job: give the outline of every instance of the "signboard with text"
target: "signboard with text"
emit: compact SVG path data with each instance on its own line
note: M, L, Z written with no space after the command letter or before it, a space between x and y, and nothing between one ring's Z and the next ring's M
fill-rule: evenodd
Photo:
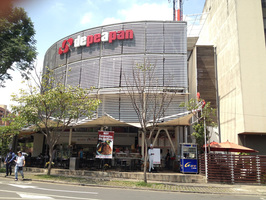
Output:
M112 159L113 146L114 136L114 132L112 131L98 131L98 142L96 148L96 158L107 159Z

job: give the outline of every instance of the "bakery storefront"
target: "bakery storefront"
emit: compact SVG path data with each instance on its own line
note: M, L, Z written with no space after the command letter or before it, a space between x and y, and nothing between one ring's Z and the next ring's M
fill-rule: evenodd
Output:
M163 159L169 148L172 156L177 156L178 152L178 144L187 141L188 136L187 129L189 119L185 122L181 119L187 116L185 108L179 107L180 103L187 101L188 95L187 50L187 39L186 22L166 21L135 21L96 27L81 31L65 37L54 44L47 50L44 60L44 73L47 67L54 70L55 76L63 77L63 81L67 84L84 88L94 87L97 92L97 97L102 101L93 119L81 119L67 131L61 137L56 146L55 155L56 159L68 159L72 157L79 157L79 151L82 150L84 167L90 167L91 160L95 160L98 141L99 139L98 130L114 132L113 147L113 155L121 153L122 157L137 157L141 158L143 155L143 137L140 133L140 127L137 115L133 107L129 95L125 94L126 82L124 76L132 74L132 67L147 61L156 67L155 75L158 81L153 87L169 88L176 93L168 109L164 111L164 118L161 126L156 131L152 140L155 148L159 148ZM33 153L35 156L41 153L45 154L47 150L44 139L39 142L41 136L37 136L35 142L43 147ZM117 161L113 160L111 164L115 165ZM166 78L171 76L171 82Z

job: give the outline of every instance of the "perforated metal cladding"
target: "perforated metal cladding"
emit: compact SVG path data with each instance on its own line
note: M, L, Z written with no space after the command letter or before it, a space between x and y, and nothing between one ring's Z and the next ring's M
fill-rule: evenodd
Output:
M143 64L144 60L144 55L130 55L126 56L123 56L122 59L122 70L121 83L121 87L126 87L128 85L132 85L134 83L133 80L133 67L134 69L137 65L138 64Z
M104 100L98 109L98 115L102 116L105 112L120 120L134 122L139 122L131 102L129 96L122 94L116 94L120 89L125 91L127 84L124 77L131 83L133 78L132 67L136 67L137 64L143 65L144 63L155 67L153 85L155 87L163 87L188 88L187 75L187 49L186 26L185 22L146 21L140 22L132 22L103 26L90 29L74 34L61 40L52 46L46 53L44 63L47 65L56 67L57 78L65 74L66 62L72 69L68 74L67 83L75 86L79 84L83 88L89 88L93 86L100 89L101 99ZM58 53L58 48L62 46L63 40L71 38L75 39L79 36L86 36L93 35L104 32L117 31L121 30L133 30L134 34L133 39L123 40L116 40L111 43L107 42L93 43L89 46L85 46L76 48L72 46L69 53L60 55ZM169 108L164 113L165 116L182 112L186 109L178 107L181 102L185 101L185 96L176 96Z
M122 40L116 40L111 43L107 42L103 42L102 45L102 56L111 55L121 54L122 52ZM107 32L118 31L122 30L122 25L116 25L112 26L107 26L102 28L102 32ZM109 39L110 41L110 36Z
M54 69L56 66L56 61L57 45L55 44L52 46L51 46L45 55L44 62L44 68L48 67L50 69Z
M147 23L146 40L147 40L146 45L146 52L149 53L160 53L164 52L164 36L163 38L164 31L164 27L162 23L151 23L153 24Z
M79 61L81 60L82 52L82 47L75 48L73 44L72 46L71 44L69 52L68 55L69 53L68 63L73 63L71 62ZM79 32L79 33L73 35L72 37L75 41L77 39L77 35L78 36L82 37L83 36L83 32Z
M135 111L130 98L128 95L120 95L120 120L125 121L135 122L139 122L138 117Z
M82 48L82 59L86 59L95 57L99 57L101 52L101 43L95 43L91 44L89 45L91 46L79 47ZM102 28L94 28L96 29L92 29L84 31L84 36L94 35L100 33L102 33Z
M86 60L82 61L81 78L80 82L80 86L83 88L98 87L99 68L99 58L95 58L95 59Z
M165 49L164 53L168 53L185 54L187 53L187 49L186 30L186 24L180 24L177 26L176 24L172 23L165 23L164 26L164 35L165 43L164 47Z
M122 53L124 54L133 53L145 53L145 27L146 23L128 23L124 24L124 30L128 30L132 29L134 32L134 39L132 40L124 40L123 43L123 49Z
M164 66L164 72L165 76L164 83L165 86L180 87L188 88L187 77L187 69L183 67L185 66L187 61L186 59L186 55L165 55Z
M99 117L105 115L103 114L107 113L115 118L120 120L122 121L135 122L139 122L138 117L135 111L129 95L121 94L117 95L100 95L100 99L102 102L98 110L98 113ZM179 107L180 103L185 101L185 97L183 96L175 96L169 105L168 109L165 109L164 112L161 117L176 115L177 113L182 113L186 111L185 108L183 108ZM153 107L154 103L151 98L151 101L149 105L150 107L150 111L147 116L148 120L152 120L153 117L155 112ZM176 118L176 116L174 116L170 118L164 120L167 121ZM165 103L165 105L169 103L170 99L166 99L164 103ZM138 98L137 96L136 99Z
M76 62L68 65L68 71L66 72L67 74L66 79L66 83L69 85L74 86L78 86L80 85L81 69L81 60L80 62Z
M121 57L119 56L115 57L104 57L101 59L100 74L100 83L99 87L103 88L114 87L119 87L120 83L121 71Z
M63 38L63 39L57 42L57 50L55 54L56 56L56 64L55 68L57 68L61 66L66 64L66 60L67 56L69 59L69 55L67 54L61 54L61 56L58 52L59 48L63 46L62 45L63 41L69 39L67 38Z
M102 97L101 95L102 107L105 109L101 110L104 112L102 113L107 113L113 117L117 119L121 118L120 117L119 109L120 105L119 106L120 102L120 98L119 95L103 95Z
M66 73L66 66L61 66L63 67L59 67L54 70L54 76L53 76L56 82L61 83L65 83Z

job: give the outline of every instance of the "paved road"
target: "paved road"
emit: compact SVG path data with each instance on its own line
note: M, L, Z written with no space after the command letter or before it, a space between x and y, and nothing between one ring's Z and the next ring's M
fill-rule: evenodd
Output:
M28 181L15 181L11 179L0 178L0 199L11 200L11 199L18 200L22 199L27 200L67 200L124 200L167 200L171 200L175 199L182 200L214 200L212 199L221 200L266 200L266 197L258 196L253 196L227 195L221 195L201 194L191 193L191 194L176 192L164 192L140 190L128 189L119 189L115 188L113 189L102 187L75 186L66 184L48 183L44 183Z

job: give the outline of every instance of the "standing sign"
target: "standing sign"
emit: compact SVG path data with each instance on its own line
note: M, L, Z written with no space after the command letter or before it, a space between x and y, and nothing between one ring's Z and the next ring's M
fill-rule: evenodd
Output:
M107 159L112 159L113 145L114 136L114 132L112 131L98 131L98 141L96 149L96 158Z
M161 164L160 151L160 149L158 148L153 148L154 157L153 162L153 164Z

